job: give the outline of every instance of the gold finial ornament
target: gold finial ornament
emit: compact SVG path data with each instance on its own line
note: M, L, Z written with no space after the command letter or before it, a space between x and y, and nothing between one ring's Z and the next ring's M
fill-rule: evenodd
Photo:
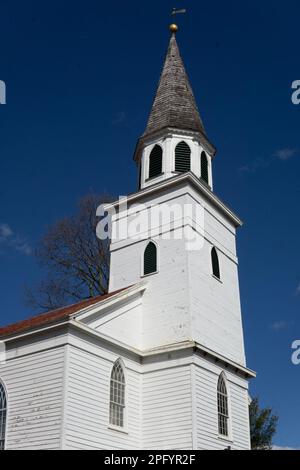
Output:
M178 26L177 25L173 23L174 24L171 24L169 28L172 33L177 33L178 29Z

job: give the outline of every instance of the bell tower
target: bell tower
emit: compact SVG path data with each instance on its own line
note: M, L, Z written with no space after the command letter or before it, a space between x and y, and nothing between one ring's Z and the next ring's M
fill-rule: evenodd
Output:
M138 141L134 156L140 175L138 192L128 196L125 207L117 202L109 207L114 209L112 223L114 236L111 245L110 292L142 282L146 285L141 316L141 335L137 335L137 347L147 349L193 341L241 365L245 365L244 344L239 293L238 262L236 251L236 230L242 223L238 216L214 194L212 165L216 151L207 136L179 50L173 25L165 61L146 128L142 136ZM139 236L135 236L130 228L139 226ZM124 236L123 228L125 221L128 229ZM138 213L139 222L135 222Z

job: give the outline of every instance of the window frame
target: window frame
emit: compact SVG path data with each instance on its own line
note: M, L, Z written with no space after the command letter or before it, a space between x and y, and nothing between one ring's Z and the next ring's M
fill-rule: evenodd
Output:
M207 154L204 150L202 150L200 156L200 178L204 183L210 187L211 187L210 182L210 177L209 162ZM203 161L205 157L206 164L207 178L207 182L203 177L202 173L203 165Z
M127 388L126 369L124 364L121 358L118 358L113 364L110 371L109 386L109 410L108 428L113 430L127 434L128 433L127 428ZM112 375L114 370L116 366L120 366L121 370L122 370L124 382L123 381L124 389L124 404L122 405L116 402L112 402L111 398L112 386L112 381L117 382L112 379ZM122 410L123 414L122 418L123 420L123 425L119 425L112 422L111 405L112 403L118 406L122 406ZM122 382L119 383L122 384Z
M221 274L220 259L217 248L214 245L211 249L210 255L211 259L211 264L212 276L217 280L222 283ZM217 264L218 270L218 272L219 276L216 275L214 271L214 262L213 253L215 254L218 265Z
M151 181L163 175L163 160L164 154L163 147L159 144L158 143L154 145L153 146L148 156L147 175L146 179L145 177L145 182ZM161 152L161 171L157 175L151 176L150 175L150 169L151 157L152 153L156 147L160 148Z
M159 271L159 248L157 242L152 239L148 240L147 240L146 244L145 244L142 252L141 263L141 276L142 278L151 276L157 274ZM145 252L147 248L150 243L151 243L155 246L156 250L156 270L150 273L145 274L145 265L144 260L145 262Z
M192 171L192 150L190 145L184 140L179 140L181 141L177 142L174 148L174 164L173 169L174 167L174 173L178 174L182 174L187 173ZM181 144L185 144L188 148L190 153L189 154L189 160L190 158L189 165L189 170L184 171L180 171L176 169L176 153L177 147Z
M217 419L218 435L219 439L232 442L232 438L231 417L231 409L230 390L228 384L228 380L223 370L219 375L218 377L217 386ZM225 395L227 403L226 402L227 408L227 415L223 414L219 411L219 397L220 395L224 396L223 392L220 392L219 387L220 381L222 380L225 387L226 393ZM220 416L226 417L226 420L227 434L222 434L220 431L220 422L219 420Z
M0 378L0 389L2 389L4 395L5 403L5 408L0 408L0 416L2 419L2 414L3 410L5 414L4 435L4 439L0 439L3 443L3 449L0 448L0 452L2 450L6 450L7 435L7 431L8 413L8 395L7 390L2 380ZM0 430L1 432L1 428Z

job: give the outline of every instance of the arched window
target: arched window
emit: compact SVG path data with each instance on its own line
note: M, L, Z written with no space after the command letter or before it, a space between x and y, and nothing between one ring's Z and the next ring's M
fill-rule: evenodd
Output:
M149 242L144 252L144 267L143 271L144 275L150 274L156 272L157 270L157 248L154 242Z
M124 427L125 398L125 378L123 368L119 360L117 360L112 369L110 383L110 401L109 424L120 427Z
M219 434L224 436L228 436L229 430L228 422L229 420L228 401L228 397L226 385L225 380L223 374L220 374L218 381L217 392L218 414L218 428Z
M208 167L208 160L205 152L203 151L201 154L201 178L208 184L209 184Z
M4 450L5 448L5 444L6 426L7 408L7 404L6 393L4 387L0 381L0 450Z
M162 173L162 149L159 145L155 145L150 154L149 161L149 179L152 178L156 177Z
M214 276L220 279L220 271L219 260L216 248L214 246L211 251L212 270Z
M190 147L185 143L187 142L182 141L176 146L175 151L175 171L178 172L186 172L190 171L191 165L191 152Z

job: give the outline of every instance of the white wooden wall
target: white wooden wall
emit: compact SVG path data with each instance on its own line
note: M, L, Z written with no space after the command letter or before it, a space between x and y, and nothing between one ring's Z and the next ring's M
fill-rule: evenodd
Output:
M141 414L141 378L139 374L130 368L130 364L125 360L126 390L126 433L109 428L109 406L110 376L112 367L118 356L101 349L88 348L89 351L81 349L78 342L78 346L69 346L67 387L64 423L64 441L63 448L68 449L136 449L140 447L141 432L140 428Z
M226 441L218 436L217 401L217 381L222 368L206 358L195 356L192 350L184 350L146 358L141 363L139 358L128 352L122 354L116 347L83 333L72 331L68 335L50 334L36 342L27 341L9 349L7 362L0 365L0 377L8 392L8 420L6 445L7 449L160 449L222 449L230 445L235 449L249 449L249 437L247 381L226 370L230 409L232 436ZM126 425L123 433L109 427L109 399L110 373L115 360L121 357L125 366L126 388Z
M186 365L165 369L165 363L163 369L145 373L143 377L143 417L142 421L143 433L143 449L170 449L185 450L192 449L192 408L191 377L190 366Z
M229 446L233 449L246 450L250 448L248 397L248 385L247 381L225 370L227 380L226 383L228 395L230 420L229 423L230 435L228 439L218 435L217 383L220 373L225 371L223 369L203 359L199 360L197 357L196 362L192 369L194 388L194 393L193 397L194 403L194 428L196 431L196 436L195 447L200 450L207 449L221 450Z
M8 404L6 449L22 450L55 449L60 448L62 418L63 396L64 350L63 346L58 348L41 351L9 359L5 364L0 364L0 377L6 387Z

